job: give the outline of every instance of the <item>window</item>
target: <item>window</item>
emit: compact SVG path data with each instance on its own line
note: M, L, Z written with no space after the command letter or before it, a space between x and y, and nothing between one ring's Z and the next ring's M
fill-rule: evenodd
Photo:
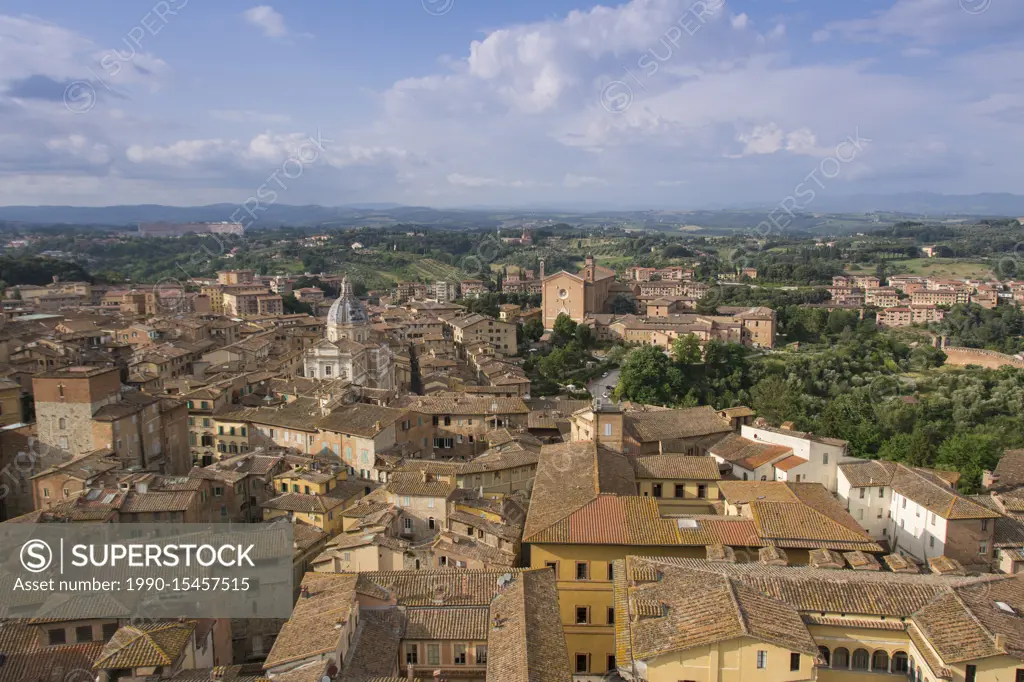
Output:
M58 421L59 429L62 430L66 429L66 420L64 417L60 417Z
M475 648L475 660L477 664L487 664L487 653L488 655L487 645L482 644L478 644Z
M930 521L932 526L936 525L936 516L934 512L932 512L931 515Z
M830 667L831 656L831 652L828 648L823 646L818 646L819 655L824 662L824 667Z
M930 535L929 540L929 546L930 548L934 548L935 541L935 537Z
M757 660L756 665L758 669L766 669L767 665L767 651L763 650L757 650Z
M604 426L604 435L607 436L611 436L612 434L612 424L608 423L607 422Z
M906 498L902 498L901 503L901 508L905 509L906 507L907 502Z
M859 499L863 499L865 498L866 490L865 488L860 488L859 491Z
M853 654L851 668L855 670L867 670L869 666L869 655L866 649L857 649Z
M93 634L92 627L87 625L88 626L80 626L75 628L76 642L89 642L93 641Z
M614 580L614 564L611 562L608 563L607 572L608 580L610 581Z
M823 464L826 465L829 463L829 457L828 453L823 453Z
M795 652L791 652L790 657L790 671L798 671L800 668L800 654Z
M652 496L660 498L662 495L662 483L653 483L652 486Z
M837 669L849 669L849 651L844 647L839 647L834 650L832 658L832 668Z
M589 670L589 654L581 654L577 653L575 656L575 673L587 673ZM1022 682L1023 678L1018 675L1018 682Z
M685 497L685 486L682 484L675 484L675 498L681 498Z
M575 609L575 624L589 624L589 607L583 606L577 606Z
M428 665L440 665L440 645L435 643L426 645L426 656Z
M119 627L117 623L107 623L102 625L102 637L104 641L111 639L117 631Z
M975 682L976 678L976 665L971 664L967 664L965 671L965 682Z
M464 644L453 644L453 665L466 665L467 646Z
M881 519L883 515L882 513L883 511L880 507L877 511L877 518L880 519Z
M576 580L589 580L589 564L585 562L576 562Z
M858 516L859 520L863 520L864 518L864 510L863 508L858 510Z
M62 644L66 643L66 634L64 629L54 629L48 631L48 640L50 645Z
M428 518L428 529L433 530L435 529L435 520L433 517L429 517L431 518Z
M412 531L412 519L409 517L405 517L403 520L403 524L405 531L410 532Z
M878 492L878 494L880 499L884 499L885 490L884 487L879 487Z
M982 541L979 545L979 554L984 555L988 553L988 545L987 541Z
M63 450L67 450L69 445L68 436L60 436L59 440L60 448Z
M614 607L608 607L607 612L607 621L606 619L607 624L612 625L615 623L615 611Z
M545 567L553 570L557 580L558 575L558 571L557 562L545 562Z
M698 484L697 497L702 499L706 498L707 492L707 488L705 484Z
M892 657L891 670L894 673L907 673L908 669L908 657L906 653L900 651L894 653Z
M872 671L889 671L889 658L888 653L884 650L877 650L872 654L871 665Z
M981 530L983 531L987 531L988 527L988 520L984 518L981 522Z
M406 664L417 665L418 663L418 644L406 644L405 651L405 656Z

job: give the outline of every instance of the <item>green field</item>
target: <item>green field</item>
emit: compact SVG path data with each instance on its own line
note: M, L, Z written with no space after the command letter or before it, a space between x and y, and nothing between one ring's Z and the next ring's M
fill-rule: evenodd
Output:
M992 276L991 268L986 263L957 259L935 258L919 258L894 262L899 270L908 274L955 278L986 278Z

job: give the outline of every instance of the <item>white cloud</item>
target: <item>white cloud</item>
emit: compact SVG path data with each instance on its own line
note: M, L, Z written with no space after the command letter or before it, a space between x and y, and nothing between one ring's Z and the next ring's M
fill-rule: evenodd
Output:
M731 26L735 29L742 30L748 27L750 23L750 20L747 14L741 12L741 14L731 16Z
M209 113L211 117L217 120L235 123L254 123L264 125L287 124L291 121L291 117L286 114L268 113L250 110L211 110Z
M246 10L243 14L244 19L250 24L262 30L267 37L274 38L283 38L289 34L283 15L275 10L272 6L266 5L260 5Z
M510 181L497 178L475 176L458 173L450 173L446 177L449 184L461 187L473 188L490 187L502 187L519 188L531 186L533 183L521 180L514 180Z
M895 0L891 6L868 17L830 23L823 30L830 34L838 34L847 39L872 42L901 38L929 44L952 42L981 35L994 29L1019 30L1024 27L1024 2L987 2L983 0ZM983 11L973 13L966 10L976 6Z

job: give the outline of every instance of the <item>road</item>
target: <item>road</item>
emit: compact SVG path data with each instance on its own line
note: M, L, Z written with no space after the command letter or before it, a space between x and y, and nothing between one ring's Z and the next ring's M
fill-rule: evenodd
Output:
M593 397L601 398L605 392L612 392L604 386L616 386L619 378L620 370L617 368L609 371L608 376L603 378L599 377L587 385L587 389Z

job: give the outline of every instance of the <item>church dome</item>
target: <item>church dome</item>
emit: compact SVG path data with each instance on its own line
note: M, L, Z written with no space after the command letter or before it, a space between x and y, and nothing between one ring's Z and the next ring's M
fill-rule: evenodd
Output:
M362 302L353 294L351 286L346 276L342 281L340 295L332 305L328 313L327 322L328 326L363 325L368 323L368 315Z

